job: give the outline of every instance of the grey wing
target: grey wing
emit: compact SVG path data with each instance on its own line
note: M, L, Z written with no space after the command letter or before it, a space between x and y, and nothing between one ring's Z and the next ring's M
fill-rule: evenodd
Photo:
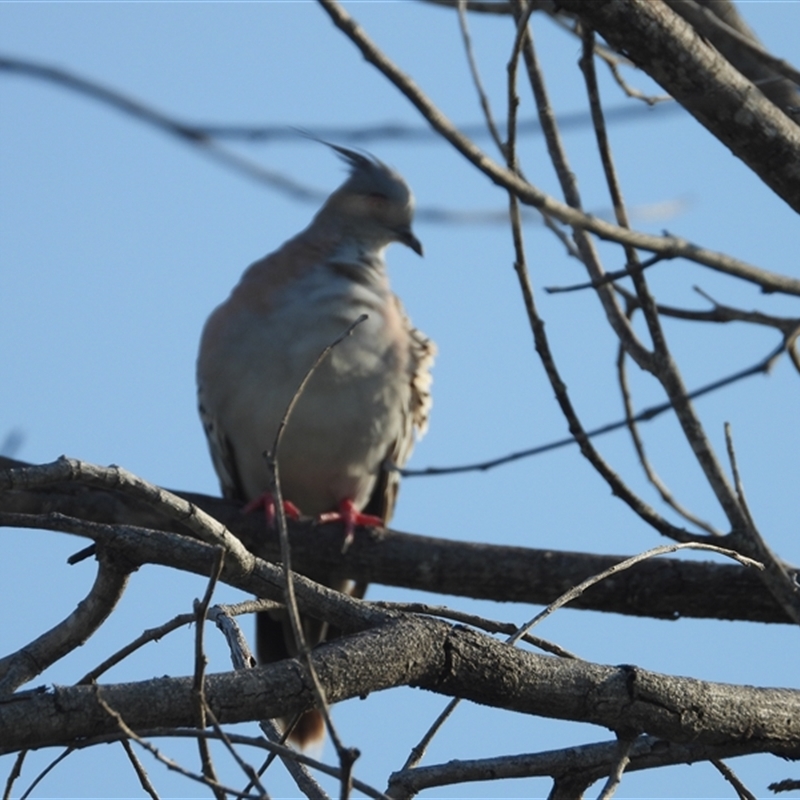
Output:
M403 421L401 434L389 449L383 469L364 512L381 517L387 524L391 519L399 490L400 474L396 469L403 467L411 455L415 442L426 433L432 402L431 389L432 379L431 370L437 351L435 344L423 333L412 326L399 300L395 298L409 335L410 359L409 371L410 393L408 408L402 409Z
M246 499L232 447L230 442L221 429L217 421L204 402L203 395L203 387L201 383L198 387L198 410L205 433L213 465L219 479L222 493L225 498L234 499L245 501Z

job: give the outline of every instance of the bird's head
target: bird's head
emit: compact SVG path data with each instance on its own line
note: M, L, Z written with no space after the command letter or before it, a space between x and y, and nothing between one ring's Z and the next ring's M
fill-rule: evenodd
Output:
M411 230L414 211L414 197L404 179L387 165L370 155L358 152L326 142L350 167L350 176L328 199L319 214L334 214L354 233L383 245L396 241L407 246L422 256L422 245Z

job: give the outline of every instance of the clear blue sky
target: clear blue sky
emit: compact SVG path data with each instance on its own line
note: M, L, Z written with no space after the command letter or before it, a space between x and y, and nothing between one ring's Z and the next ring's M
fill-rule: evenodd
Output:
M177 141L85 98L28 78L0 73L0 440L15 429L24 436L18 458L47 463L63 453L102 464L117 463L160 485L208 493L219 491L195 409L194 363L201 326L247 265L305 226L316 209L243 178ZM425 127L410 104L367 63L315 3L0 3L0 52L61 67L114 88L189 122L358 127L390 121ZM536 357L513 271L511 238L504 225L442 225L418 221L425 259L397 246L387 253L392 280L415 323L439 344L431 427L409 466L448 465L486 458L563 437L567 430ZM668 230L772 270L797 276L797 217L717 141L684 112L659 108L636 121L612 125L611 134L625 193L644 231ZM394 524L398 529L436 536L577 551L629 554L663 543L618 501L573 447L483 474L405 480ZM701 621L657 622L566 610L552 617L539 632L590 660L717 680L771 686L797 686L798 634L787 627ZM723 422L731 421L748 497L763 534L786 560L799 562L798 375L782 360L770 376L751 379L697 403L719 454L723 454ZM541 287L584 280L582 269L540 225L526 227L529 263L553 347L584 423L590 427L619 418L622 406L614 378L615 346L595 297L587 293L546 296ZM456 123L480 121L454 13L412 2L352 2L346 7ZM1 651L10 652L64 616L86 593L95 572L91 562L68 568L64 560L83 543L58 534L3 531ZM407 688L335 708L344 741L363 750L355 774L381 789L446 701ZM538 750L611 738L608 731L462 706L435 741L426 762ZM90 643L35 681L69 683L140 632L190 608L205 581L147 567L136 574L115 616ZM373 141L364 145L407 177L421 208L503 211L507 198L444 143L425 141ZM667 333L690 388L749 365L778 343L773 331L667 322ZM694 284L727 304L798 316L797 304L682 262L673 261L650 270L652 286L662 302L705 309ZM125 797L141 793L119 747L72 755L39 786L38 797ZM663 417L645 428L647 447L660 473L682 502L717 525L724 522L674 422ZM343 167L326 148L301 140L230 146L239 153L326 193L343 179ZM565 114L585 110L577 41L537 15L535 30L556 111ZM710 766L698 765L627 776L617 797L729 797L731 789ZM508 19L470 18L484 81L500 117L505 113L505 69L513 32ZM151 647L107 676L110 682L192 672L192 632L181 632ZM800 3L759 1L739 6L771 51L795 62ZM587 208L600 212L609 207L590 130L578 126L564 136ZM766 783L799 774L793 765L765 756L730 762L754 793L766 797ZM530 797L547 795L548 782L530 780L438 790L436 797ZM624 432L597 443L611 464L656 507ZM527 136L521 143L522 168L537 186L560 196L540 138ZM536 608L427 598L518 623L534 615ZM202 792L143 757L162 796L191 797ZM634 373L635 400L640 407L663 399L653 383ZM230 668L223 644L208 632L212 672ZM599 67L608 107L632 105ZM17 788L23 789L54 752L32 755ZM164 751L195 766L196 750L167 740ZM375 586L369 597L419 599L417 594ZM620 249L602 245L608 269L622 266ZM272 796L295 794L277 769ZM522 118L533 116L530 91L521 83ZM642 75L627 74L635 85L658 92ZM223 587L219 600L241 599ZM2 780L12 764L0 757Z

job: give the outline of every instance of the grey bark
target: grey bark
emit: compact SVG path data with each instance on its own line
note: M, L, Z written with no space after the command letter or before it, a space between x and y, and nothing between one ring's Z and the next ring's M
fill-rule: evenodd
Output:
M747 752L769 752L788 757L800 757L800 691L730 685L663 675L628 666L614 667L532 654L467 629L426 618L408 616L314 649L313 663L327 695L333 703L399 685L413 686L491 706L533 715L591 723L617 731L642 732L671 741L709 745L741 743ZM191 676L103 686L60 687L51 692L21 693L0 703L0 754L29 747L80 744L87 738L116 734L116 722L98 702L98 695L135 730L195 725ZM293 659L263 667L207 676L207 702L222 724L291 714L310 706L314 698L303 667Z
M574 14L601 34L612 47L630 59L657 82L796 211L800 211L800 127L774 104L688 23L661 0L559 0L557 6Z
M548 604L573 586L621 561L625 556L601 555L454 541L390 531L379 535L359 535L343 557L341 550L342 533L338 525L315 526L309 521L289 524L294 569L309 576L328 575L376 584L398 586L437 593L503 601ZM735 565L662 558L645 562L590 589L570 607L666 619L689 617L786 623L790 621L753 572ZM123 494L67 482L36 491L0 492L0 511L36 514L56 511L80 519L137 526L189 534L186 529ZM238 504L219 498L176 491L227 526L249 549L267 560L279 560L278 536L266 535L260 515L243 515ZM27 466L21 462L0 458L0 468ZM209 570L211 554L199 560L205 575Z

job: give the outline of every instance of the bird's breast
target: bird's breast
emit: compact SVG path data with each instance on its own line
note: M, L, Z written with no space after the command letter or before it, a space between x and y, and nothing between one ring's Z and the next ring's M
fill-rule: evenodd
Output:
M369 285L327 275L323 281L305 280L284 290L275 300L271 313L242 319L226 333L227 345L223 360L232 375L221 384L230 388L226 396L218 399L217 419L228 436L247 495L253 497L266 490L268 479L263 452L271 449L277 428L296 390L318 357L361 313L369 316L349 336L338 344L315 370L290 416L279 450L279 467L284 495L310 515L333 509L343 499L352 499L358 508L367 503L384 460L402 432L410 402L409 341L392 294Z

